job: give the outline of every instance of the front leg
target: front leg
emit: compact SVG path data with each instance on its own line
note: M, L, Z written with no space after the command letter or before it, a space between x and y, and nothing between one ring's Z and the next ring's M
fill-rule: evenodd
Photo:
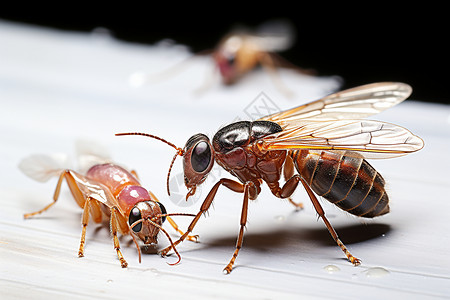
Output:
M274 83L277 89L285 95L286 97L291 98L294 94L292 90L291 90L285 85L281 79L278 69L277 63L275 60L275 55L273 54L268 53L264 53L259 56L259 62L266 72L267 71Z
M117 207L112 207L111 209L110 226L111 232L113 236L114 249L115 249L122 268L127 268L128 264L124 258L122 253L120 249L120 245L119 240L117 234L119 226L118 227L118 222L120 214L119 209L118 211ZM141 253L136 241L134 237L132 236L135 243L138 248L139 259L139 263L141 260Z
M174 243L174 247L186 239L193 230L196 224L200 218L202 214L206 212L210 207L217 192L219 187L223 185L227 187L233 191L240 193L244 193L244 184L226 178L222 178L216 183L210 191L202 204L200 210L191 222L186 232ZM160 252L160 255L165 256L172 249L172 245L167 247Z
M244 187L244 194L243 205L241 213L240 225L240 229L236 245L236 248L230 261L227 266L223 270L225 274L229 274L231 271L238 254L240 249L241 249L243 241L243 236L245 227L247 220L248 205L249 195L249 190L250 186L254 186L252 182L247 182Z
M180 230L178 225L176 223L171 217L167 216L166 218L169 223L174 229L176 231L181 235L182 235L185 233ZM189 236L186 238L190 241L197 242L198 240L198 235L192 235L194 236ZM158 202L160 202L156 196L150 191L148 191L151 198ZM133 175L135 175L137 179L137 174L135 171L134 171L132 171Z
M169 217L167 217L167 220L174 229L177 232L181 235L185 234L184 233L184 232L179 229L179 227L173 219ZM197 242L198 240L199 235L188 235L187 238L187 240L194 242Z

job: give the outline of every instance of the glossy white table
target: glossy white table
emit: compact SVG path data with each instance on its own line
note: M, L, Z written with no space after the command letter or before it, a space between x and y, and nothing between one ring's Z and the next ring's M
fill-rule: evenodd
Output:
M168 166L175 150L159 142L141 137L115 137L114 132L143 131L161 136L181 147L191 135L201 131L211 137L222 126L237 119L247 119L264 114L270 109L286 109L325 95L339 87L337 78L305 77L282 70L281 79L294 93L294 97L287 98L277 90L267 73L256 72L234 87L226 88L216 82L200 95L194 93L210 73L210 62L207 58L196 59L182 72L163 81L135 88L129 84L129 76L139 71L160 71L184 59L189 54L183 47L147 46L122 43L98 32L91 35L63 32L0 22L0 164L2 168L0 206L0 290L2 299L87 299L163 298L204 299L315 299L429 299L450 297L450 200L449 154L450 148L450 107L409 100L375 117L404 126L425 139L426 147L417 153L398 159L371 161L387 180L392 213L374 220L361 220L344 213L325 201L321 201L330 221L353 254L362 260L362 266L353 267L332 240L302 188L296 192L295 199L305 204L305 210L296 213L288 202L275 199L265 187L258 199L249 204L249 218L242 248L231 275L223 275L222 270L232 256L238 231L242 196L220 188L208 217L200 219L194 233L200 235L199 243L185 242L178 246L183 261L174 267L167 264L176 260L175 254L165 259L153 253L143 255L142 264L138 263L137 252L129 237L121 238L122 251L129 264L127 269L120 268L108 229L92 222L88 227L85 258L78 258L81 210L77 207L65 184L59 202L44 214L29 220L23 220L23 213L34 211L50 203L57 180L42 184L25 177L17 168L19 161L28 154L63 152L73 155L75 140L87 139L103 145L117 162L138 171L143 184L154 192L171 212L196 213L209 188L220 176L229 176L217 167L192 202L182 202L183 193L181 160L176 161L171 178L172 198L167 197L165 183ZM190 218L175 218L182 228L187 228ZM159 249L169 244L161 234ZM178 235L168 226L164 226L175 240Z

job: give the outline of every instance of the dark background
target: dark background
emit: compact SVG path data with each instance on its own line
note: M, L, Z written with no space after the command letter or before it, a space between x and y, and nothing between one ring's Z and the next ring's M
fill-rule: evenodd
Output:
M377 81L403 81L413 86L414 91L411 98L419 101L450 103L450 93L448 89L448 41L450 36L445 7L433 6L422 3L420 5L396 6L391 3L373 2L362 2L364 6L335 6L322 2L307 7L304 3L292 1L290 5L282 2L270 2L270 6L259 3L244 10L239 3L223 2L211 2L207 5L195 7L189 4L184 7L174 3L163 5L152 3L143 4L129 3L110 4L98 8L65 2L64 8L51 6L51 10L41 7L35 8L1 8L0 19L36 24L65 30L88 31L101 27L109 29L116 38L137 43L154 43L167 38L188 46L195 52L213 48L220 38L234 25L238 23L252 27L271 19L287 18L296 27L296 42L294 47L280 54L287 60L301 67L315 69L319 75L340 75L344 80L344 88Z

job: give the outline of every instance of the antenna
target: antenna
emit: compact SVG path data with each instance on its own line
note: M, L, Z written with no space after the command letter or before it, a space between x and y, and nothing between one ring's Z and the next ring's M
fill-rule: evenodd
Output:
M177 150L177 152L173 158L172 160L169 168L166 182L168 195L170 196L169 183L170 175L172 168L173 165L178 155L179 156L183 156L184 152L184 150L183 149L176 146L172 143L165 140L157 136L145 133L135 132L130 132L128 133L117 133L114 135L118 136L133 135L137 135L149 137L163 142L167 144Z

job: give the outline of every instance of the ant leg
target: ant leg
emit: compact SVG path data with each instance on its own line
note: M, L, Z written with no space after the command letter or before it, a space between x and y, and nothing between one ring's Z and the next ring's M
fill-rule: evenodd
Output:
M310 76L317 76L317 71L313 69L308 69L302 68L293 64L285 59L279 55L275 53L267 53L266 56L268 56L270 59L272 66L272 68L278 68L278 69L282 68L292 70L300 74L302 74Z
M282 193L286 193L285 191L287 190L289 185L288 182L289 181L294 177L294 171L295 167L291 156L287 155L284 166L283 167L283 175L286 182L282 189ZM295 180L297 181L291 189L292 189L289 196L288 197L289 202L293 205L295 206L296 210L300 210L304 208L302 203L301 202L297 203L293 201L291 196L295 189L296 189L299 180Z
M85 200L84 207L82 217L82 230L80 244L78 254L79 257L83 257L84 255L85 238L86 234L86 230L89 220L90 204L93 199L89 197Z
M79 250L78 255L79 257L83 257L84 255L85 239L87 226L89 221L90 214L90 210L92 210L92 217L94 221L94 222L99 223L102 221L102 215L100 207L98 202L94 198L88 197L87 197L84 203L84 205L82 217L82 231Z
M178 225L176 223L171 217L167 216L166 218L167 220L175 230L176 231L181 235L184 235L184 232L180 230ZM188 235L187 238L190 241L197 242L198 238L198 235L193 235L195 236ZM149 192L150 196L156 201L160 202L159 201L155 195L150 191Z
M295 206L296 210L302 210L304 208L303 203L299 202L299 203L294 202L292 199L292 197L288 197L288 201L293 205Z
M170 224L180 235L184 235L184 232L180 230L178 226L175 221L171 218L170 217L166 217L167 220ZM192 235L194 236L188 235L187 238L187 240L195 242L199 241L198 240L199 235Z
M54 194L53 198L53 202L49 204L42 209L35 212L24 214L24 218L26 219L38 214L40 214L45 211L55 204L59 196L62 183L63 180L66 174L66 171L62 171L60 175L58 180L56 188Z
M209 74L206 74L206 75L201 86L197 87L194 91L194 94L199 95L201 95L210 88L216 82L217 82L218 77L217 76L218 72L218 68L215 66L211 71L210 69Z
M124 258L121 252L120 247L118 236L117 237L118 227L117 223L118 221L118 215L120 215L120 213L116 207L112 207L111 209L111 213L110 222L111 232L113 236L114 247L117 253L118 258L121 264L122 268L126 268L128 264ZM138 247L139 257L139 262L140 260L140 250Z
M278 69L277 61L275 60L273 55L268 53L264 53L259 59L260 63L271 77L273 82L280 92L284 94L286 97L291 98L294 94L294 92L287 87L286 86L282 81L280 77L280 75L277 69Z
M99 203L101 202L95 201L91 201L90 204L90 214L92 218L92 220L96 223L101 223L103 218L102 211L100 205L104 205Z
M175 230L176 231L181 235L184 235L184 232L180 230L178 225L176 223L171 217L167 216L166 218L167 220ZM198 238L198 235L193 235L195 236L188 235L187 238L190 241L197 242ZM158 198L150 191L148 191L152 199L153 199L158 202L159 202Z
M186 232L175 242L174 241L174 246L178 245L180 242L184 241L187 237L192 231L198 221L203 213L207 211L211 205L219 187L223 185L227 187L233 191L240 193L244 193L244 184L226 178L222 178L212 188L202 204L200 210L191 222ZM164 257L172 248L172 246L168 246L159 253Z
M83 177L70 170L65 170L60 173L53 197L53 202L46 206L42 209L35 212L24 214L24 218L29 218L35 215L42 213L47 210L56 203L59 197L63 180L65 179L74 198L78 205L83 208L85 204L85 197L82 192L79 188L74 177L74 175L78 177Z
M75 200L80 207L84 209L85 201L85 195L80 189L75 178L82 178L84 177L73 171L69 170L63 170L59 176L58 182L53 196L53 202L48 205L42 209L38 211L32 213L24 214L24 218L29 218L37 214L39 214L47 210L56 203L59 197L61 189L62 182L64 178L65 178L69 188Z
M338 236L336 232L325 216L325 213L318 200L311 189L307 184L302 178L300 178L302 183L308 194L312 202L315 209L318 214L322 219L331 235L338 245L342 250L346 256L349 261L355 266L356 266L360 265L361 261L357 258L356 258L350 253L346 247L341 241Z
M234 263L242 246L243 240L243 236L245 227L247 220L248 207L249 193L249 186L254 184L251 182L247 182L244 187L244 194L243 205L241 213L240 225L240 229L236 245L236 248L230 261L226 267L224 269L224 273L229 274L231 271Z
M136 171L135 170L131 170L130 172L135 178L139 180L139 177Z

